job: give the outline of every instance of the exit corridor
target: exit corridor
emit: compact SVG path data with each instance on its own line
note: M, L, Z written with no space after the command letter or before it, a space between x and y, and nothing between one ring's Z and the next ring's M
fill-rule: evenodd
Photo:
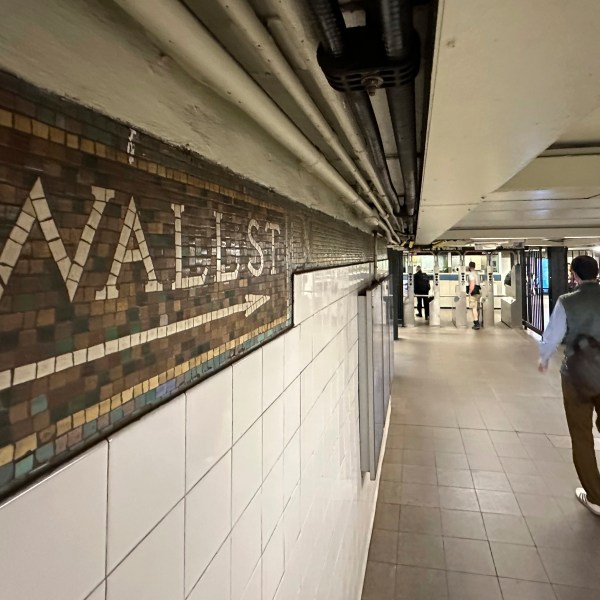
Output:
M395 343L396 379L392 396L392 413L381 478L380 489L362 600L587 600L600 596L600 573L596 566L600 553L600 521L579 504L573 494L578 481L571 460L570 442L563 410L558 370L561 357L555 356L546 375L537 373L537 344L523 332L498 327L475 332L469 330L416 328L401 330L401 340Z

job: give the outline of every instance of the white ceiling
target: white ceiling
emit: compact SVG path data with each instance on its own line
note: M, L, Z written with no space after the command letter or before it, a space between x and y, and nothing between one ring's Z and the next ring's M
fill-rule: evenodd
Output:
M572 229L600 227L600 202L598 198L582 201L600 193L600 169L592 169L599 157L559 156L536 158L555 142L561 146L600 145L600 3L596 0L506 0L499 2L476 0L440 0L421 202L416 243L427 244L437 239L465 239L482 236L517 237L525 231L557 235L562 227Z

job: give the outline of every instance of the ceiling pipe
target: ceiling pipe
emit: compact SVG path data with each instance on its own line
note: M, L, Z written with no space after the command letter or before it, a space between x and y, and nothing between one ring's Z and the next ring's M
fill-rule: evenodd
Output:
M400 208L403 204L403 199L398 196L392 184L383 148L381 137L372 106L366 91L364 92L350 92L346 94L351 109L364 134L370 154L372 160L385 193L392 203L396 215L400 215ZM339 57L344 53L344 38L345 26L341 12L336 0L308 0L320 28L323 46L327 52L334 56Z
M211 89L224 99L242 110L276 140L298 158L303 166L322 180L367 219L378 218L377 214L354 190L281 110L275 103L190 13L178 0L113 0L138 23L166 54L176 61L190 76ZM382 226L385 230L389 225L383 222Z
M413 216L416 208L418 192L418 175L416 133L415 91L414 79L409 83L396 87L391 87L386 89L387 96L403 179L406 209L409 216ZM381 26L384 45L387 57L393 59L401 59L410 55L413 50L415 35L412 22L412 3L408 0L379 0Z
M395 229L401 230L400 224L393 215L393 208L384 196L385 210L381 205L380 200L373 191L329 124L270 35L246 0L216 0L216 2L226 14L237 29L236 35L245 37L247 41L256 51L266 68L286 90L329 147L352 176L362 191L386 221L390 219L395 225ZM204 0L185 0L190 9L202 20Z
M304 39L304 32L305 19L295 11L294 5L290 4L286 5L284 12L278 0L261 0L272 16L267 19L267 25L272 35L280 47L288 47L290 35L294 35L298 42L294 47L294 56L288 56L288 60L295 61L295 70L307 70L315 80L319 81L323 77L323 73L316 60L311 45L299 43ZM373 164L363 136L358 130L356 121L348 109L346 97L327 85L322 87L321 92L341 129L350 144L354 154L373 185L378 195L385 204L390 214L394 213L393 209ZM400 218L400 231L405 228Z

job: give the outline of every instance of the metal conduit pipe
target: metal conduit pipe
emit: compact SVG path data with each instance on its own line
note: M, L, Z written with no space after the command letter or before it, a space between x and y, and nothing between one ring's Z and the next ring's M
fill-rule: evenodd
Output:
M370 186L319 109L316 105L264 26L246 0L216 0L239 31L239 35L244 36L261 58L265 67L283 86L301 109L305 115L344 166L352 175L355 181L386 221L389 217L399 230L402 228L393 215L393 209L386 197L383 198L386 205L386 210L381 206L379 198L373 192ZM202 19L202 12L197 15Z
M399 214L403 201L398 196L392 184L383 149L383 145L372 106L368 96L367 92L354 92L347 94L350 107L357 121L362 127L374 166L385 193L395 207L395 213ZM344 36L345 26L339 6L335 0L309 0L310 5L317 19L325 49L334 56L341 56L344 51Z
M406 209L409 216L413 216L416 207L417 197L417 155L415 101L414 81L403 86L390 88L386 90L401 169L404 181ZM409 54L413 40L412 13L412 4L407 0L379 0L380 12L383 40L387 56L394 59L401 59Z
M334 90L329 86L324 86L322 92L327 99L331 110L349 142L362 167L374 185L377 192L391 214L393 209L377 173L373 165L363 137L358 131L344 101L345 97ZM293 5L286 5L285 11L281 12L281 5L275 0L263 0L271 13L279 16L269 18L267 22L270 32L280 45L288 41L290 34L295 35L297 39L302 39L302 33L304 22L300 16L294 12ZM312 73L313 77L320 79L323 75L309 44L299 44L295 48L297 60Z
M271 99L178 0L113 0L121 8L143 27L165 53L173 58L189 75L241 109L275 139L296 156L304 166L341 195L343 199L357 209L371 222L375 217L385 231L387 225L380 221L377 214L352 188Z

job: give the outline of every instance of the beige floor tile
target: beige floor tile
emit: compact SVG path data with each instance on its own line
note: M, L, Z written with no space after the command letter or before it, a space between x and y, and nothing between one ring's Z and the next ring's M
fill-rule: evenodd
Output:
M470 470L463 470L443 469L437 468L437 475L438 485L443 486L455 487L472 488L474 487L472 475Z
M529 530L525 519L521 516L506 514L501 514L483 513L483 518L488 538L490 541L529 545L533 547L534 543Z
M391 504L380 502L378 502L375 515L374 524L374 529L398 531L400 514L400 504Z
M429 467L435 467L435 456L433 450L416 450L404 449L402 461L404 465L411 465Z
M502 600L498 578L494 576L486 576L455 572L448 572L448 578L449 600Z
M415 483L433 485L437 485L437 473L435 468L411 465L404 465L403 470L402 481L406 483Z
M502 457L500 460L506 473L512 473L528 475L540 475L532 459L516 458L510 458Z
M446 572L441 570L423 568L398 565L396 569L396 591L395 600L446 600L448 597L448 590L446 576Z
M482 490L503 491L508 492L512 491L508 478L504 473L492 471L474 471L472 472L475 489Z
M396 572L397 568L395 564L391 564L368 561L362 595L362 600L394 600Z
M469 469L469 465L465 453L436 452L435 455L436 461L436 465L438 468L462 470Z
M379 495L378 500L382 502L400 504L403 489L403 485L400 483L388 481L381 481L379 485Z
M499 457L514 458L529 458L524 446L519 443L515 444L511 443L510 444L502 443L495 443L496 450Z
M402 485L402 490L400 496L400 503L402 504L420 506L435 507L439 507L439 495L437 486L406 483Z
M482 513L483 512L506 514L521 515L521 510L518 504L515 496L512 492L508 492L481 490L476 491Z
M386 463L384 462L382 466L381 475L381 480L384 481L401 482L402 480L403 466L400 464Z
M600 573L597 567L597 559L591 556L583 550L547 548L538 548L539 554L549 579L551 583L575 587L586 587L600 591ZM600 593L596 591L597 597L600 597ZM589 596L591 600L595 596Z
M414 506L406 505L401 508L399 527L399 531L403 532L427 534L441 536L442 532L440 509L420 506Z
M513 491L516 493L534 494L545 495L549 495L550 491L542 476L538 475L529 475L509 473L507 475Z
M547 582L548 578L535 547L529 546L495 542L491 542L490 544L497 573L499 577L503 577L533 581L543 582Z
M439 489L440 507L446 509L479 511L479 506L475 490L466 488L452 487L440 487Z
M597 591L579 587L575 587L559 585L553 585L553 589L556 596L557 600L590 600L596 597Z
M487 540L486 532L482 518L481 513L469 511L451 510L441 510L442 522L442 532L445 537L465 538L472 539Z
M444 569L445 567L443 542L441 537L429 535L410 533L400 533L398 539L398 548L397 563L401 565L410 566L417 566L438 569Z
M479 455L467 454L469 465L472 470L495 471L500 472L504 472L504 468L497 456L485 455Z
M371 561L389 563L395 563L398 539L398 533L394 531L374 529L372 533L368 560Z
M456 571L486 575L495 575L496 573L489 545L487 541L454 538L444 537L444 549L447 569L451 571Z
M515 495L523 515L527 517L545 517L560 518L563 514L558 504L552 497L545 495L526 494L516 493Z
M504 600L557 600L551 585L547 583L542 583L529 581L510 579L500 577L500 584Z

